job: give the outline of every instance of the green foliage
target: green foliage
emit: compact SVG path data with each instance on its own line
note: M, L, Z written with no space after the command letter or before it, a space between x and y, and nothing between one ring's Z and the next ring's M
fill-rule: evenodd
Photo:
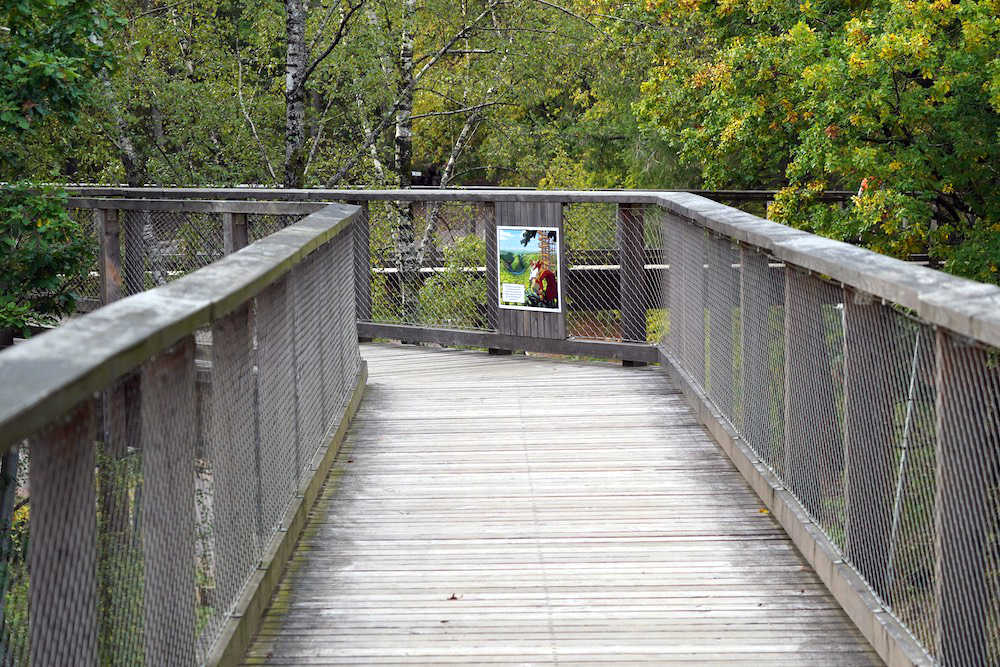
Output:
M455 240L444 249L444 270L427 278L419 291L419 321L424 324L445 326L451 328L484 328L480 306L486 302L486 283L477 270L482 265L486 250L484 240L471 234Z
M28 325L53 323L57 318L72 312L76 301L74 286L86 273L94 253L94 248L80 226L67 214L65 198L50 190L38 196L23 185L0 189L0 328L16 329L27 335Z
M6 656L26 655L29 644L29 590L28 549L30 518L30 505L25 503L14 513L8 534L10 550L0 562L0 590L3 596L3 640L6 645Z
M92 97L98 78L111 70L112 50L104 41L104 35L118 22L108 5L94 0L18 0L5 3L0 13L0 144L5 159L0 164L0 178L17 182L24 180L34 148L33 140L43 142L47 136L77 122L79 112ZM14 185L0 190L0 329L16 329L27 335L28 325L49 323L75 309L74 284L84 276L92 250L84 232L66 213L66 201L53 190L33 191L24 185Z
M771 0L742 4L730 0L669 2L650 2L648 18L668 28L661 33L659 62L651 69L636 109L650 128L656 128L687 164L697 165L708 188L777 186L782 190L768 213L772 219L899 256L926 251L955 272L995 282L1000 255L992 240L1000 226L1000 176L994 166L1000 163L1000 29L997 0L919 0L846 3L836 0ZM819 203L818 194L829 189L860 191L843 209Z
M5 2L0 16L0 79L0 134L22 134L50 115L72 122L90 93L94 78L110 69L112 52L102 37L116 22L116 17L107 5L91 0L14 0Z

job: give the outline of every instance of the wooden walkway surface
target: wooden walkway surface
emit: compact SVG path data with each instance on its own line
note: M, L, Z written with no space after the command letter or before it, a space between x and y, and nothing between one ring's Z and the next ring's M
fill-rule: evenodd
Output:
M882 664L722 452L714 444L658 369L588 363L376 344L362 346L371 374L367 393L326 489L247 658L247 664L686 664L875 665Z

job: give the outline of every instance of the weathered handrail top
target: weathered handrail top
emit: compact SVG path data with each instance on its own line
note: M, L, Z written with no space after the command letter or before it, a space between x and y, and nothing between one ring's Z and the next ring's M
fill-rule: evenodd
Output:
M144 199L102 197L69 197L68 202L69 207L88 209L107 209L199 213L220 213L278 215L308 215L323 208L327 202L296 201L179 199L173 198Z
M96 185L71 185L64 186L68 191L82 197L144 197L153 196L166 199L181 199L207 195L215 199L249 200L254 199L287 200L338 200L354 194L361 201L398 198L401 193L407 195L402 199L412 199L415 193L429 193L430 200L440 200L440 193L491 193L507 195L514 193L537 193L542 196L558 191L521 187L475 186L466 187L458 186L443 188L428 186L415 186L407 190L372 190L361 188L321 189L298 189L239 187L229 188L167 187L155 186L139 187ZM684 192L715 199L747 201L770 201L778 194L778 190L642 190L647 194ZM831 202L848 201L855 192L835 190L822 192L818 196L818 201ZM604 189L587 191L603 196L619 193L631 194L638 191L626 189ZM493 197L492 201L514 201L518 200Z
M212 264L168 284L122 299L0 353L0 451L6 450L112 381L211 321L227 314L298 264L305 256L352 224L358 215L358 207L332 203L303 219Z
M331 201L397 201L542 202L638 204L657 205L674 214L700 224L719 234L765 250L779 260L788 262L817 273L867 294L899 304L932 323L995 346L1000 346L1000 288L964 279L772 222L692 193L652 191L593 191L462 189L366 190L208 188L79 188L74 191L102 197L154 197L158 199L262 199L306 202Z

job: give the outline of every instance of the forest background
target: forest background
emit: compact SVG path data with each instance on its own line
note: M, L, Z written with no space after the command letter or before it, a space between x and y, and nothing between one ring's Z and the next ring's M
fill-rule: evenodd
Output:
M996 284L1000 274L1000 0L640 0L394 0L5 0L0 23L0 180L10 183L110 183L167 185L406 188L417 182L450 186L476 184L570 188L753 188L779 190L767 213L771 219L900 257L921 254L948 271ZM11 294L83 254L60 207L14 186L0 195L0 221L7 249L0 287L0 320L16 323L31 309ZM842 206L818 201L824 189L858 192ZM41 291L56 296L48 311L63 308L51 283Z

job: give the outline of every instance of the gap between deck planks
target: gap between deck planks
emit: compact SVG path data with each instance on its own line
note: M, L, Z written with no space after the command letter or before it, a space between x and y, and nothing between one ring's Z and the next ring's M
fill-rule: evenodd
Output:
M368 390L312 518L246 659L246 664L630 664L877 665L881 662L719 448L698 424L678 393L657 369L369 343L361 348L369 364Z

